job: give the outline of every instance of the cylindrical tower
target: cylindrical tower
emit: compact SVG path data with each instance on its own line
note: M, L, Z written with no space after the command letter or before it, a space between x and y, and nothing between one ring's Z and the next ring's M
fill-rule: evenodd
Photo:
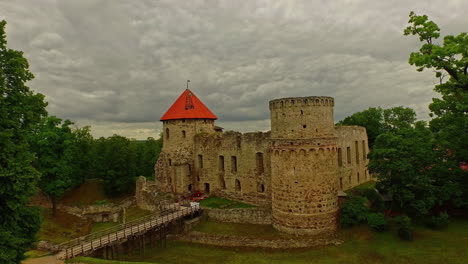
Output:
M337 141L334 126L333 111L334 101L332 97L300 97L298 98L285 98L270 101L272 150L271 161L272 185L272 208L273 224L276 229L288 233L300 235L315 235L336 232L338 207L337 192L338 180L337 175L338 171L337 158Z

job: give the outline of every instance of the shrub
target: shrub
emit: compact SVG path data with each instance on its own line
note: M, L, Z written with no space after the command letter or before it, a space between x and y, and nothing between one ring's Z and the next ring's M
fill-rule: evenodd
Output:
M395 217L394 220L395 220L398 227L397 233L401 240L412 241L413 239L413 232L411 222L411 218L405 215L400 215L402 216Z
M368 199L371 203L371 208L372 206L373 211L380 212L381 212L385 209L383 200L379 193L378 193L376 189L372 188L369 188L362 190L362 195Z
M340 220L340 224L344 227L350 227L357 224L364 222L368 213L368 209L365 205L366 199L362 197L356 196L351 196L347 201L343 203L341 210Z
M443 213L441 213L437 216L433 216L429 218L428 219L426 223L427 226L432 229L436 229L438 230L443 229L447 227L449 223L449 217L447 213L445 212Z
M99 200L94 203L97 205L104 205L108 203L108 201L106 200Z
M366 219L367 217L367 222L368 224L373 230L378 231L380 232L385 230L387 226L387 222L386 221L383 213L368 213Z

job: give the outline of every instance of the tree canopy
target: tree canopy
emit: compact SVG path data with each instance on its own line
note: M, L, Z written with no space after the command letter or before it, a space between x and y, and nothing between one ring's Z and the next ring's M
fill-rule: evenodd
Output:
M27 206L31 197L36 191L36 187L40 174L32 165L34 155L30 150L27 138L33 127L47 114L45 109L46 105L43 95L30 90L25 83L35 77L29 70L29 64L22 52L7 48L5 31L6 21L0 21L0 156L0 262L5 263L19 263L23 258L24 251L34 242L36 233L39 228L40 219L38 211Z

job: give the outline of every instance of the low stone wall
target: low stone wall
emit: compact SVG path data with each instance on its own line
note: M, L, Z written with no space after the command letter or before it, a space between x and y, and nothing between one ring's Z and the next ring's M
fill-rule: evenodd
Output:
M215 221L233 223L258 224L272 224L271 210L262 208L243 208L221 209L207 208L203 207L203 214L207 216L210 219Z
M84 206L67 206L60 204L57 207L57 209L76 216L89 219L95 222L105 222L109 221L118 222L120 217L122 213L122 208L129 208L135 204L134 198L130 198L117 205L115 204L92 205Z
M178 241L203 244L226 247L244 247L274 249L283 249L306 248L328 245L338 245L342 243L341 240L334 238L312 238L282 239L275 239L269 240L252 237L235 236L212 234L204 233L196 231L194 231L182 236L170 236L167 238Z

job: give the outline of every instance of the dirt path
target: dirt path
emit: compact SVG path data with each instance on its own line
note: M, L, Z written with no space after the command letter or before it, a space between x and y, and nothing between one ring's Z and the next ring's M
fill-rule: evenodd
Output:
M65 263L61 260L57 260L56 257L57 256L44 256L46 257L34 258L28 259L22 262L22 264L63 264Z

